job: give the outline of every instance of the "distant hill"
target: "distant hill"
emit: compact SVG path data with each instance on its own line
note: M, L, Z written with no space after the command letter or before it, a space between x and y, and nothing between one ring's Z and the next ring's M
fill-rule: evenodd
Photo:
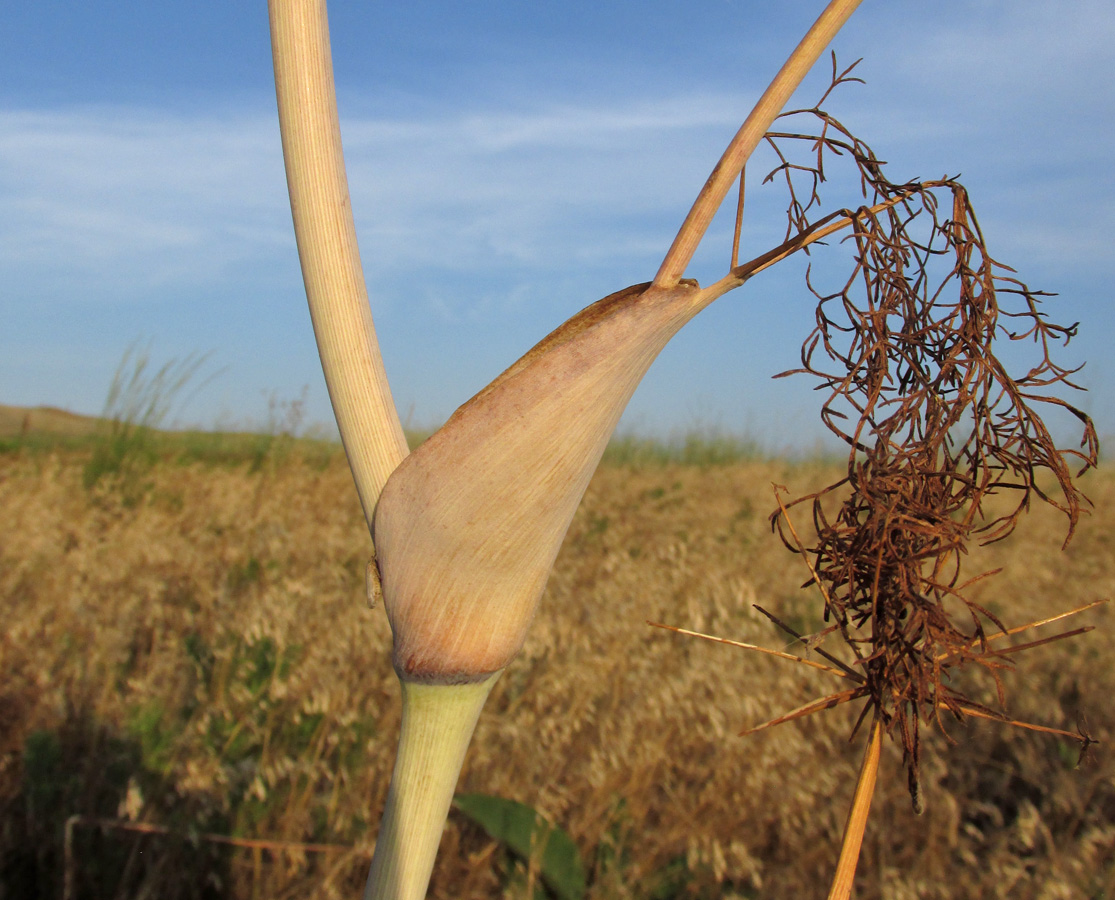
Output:
M7 438L31 434L44 434L79 437L91 434L96 428L99 421L98 417L81 415L53 407L43 406L30 408L0 404L0 438Z

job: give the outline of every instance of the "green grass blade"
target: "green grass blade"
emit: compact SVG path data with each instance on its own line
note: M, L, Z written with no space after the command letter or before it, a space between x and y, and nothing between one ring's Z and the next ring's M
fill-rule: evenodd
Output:
M539 864L539 870L546 885L561 900L583 900L586 888L586 879L583 865L577 846L566 831L545 821L533 808L513 800L482 794L462 794L455 797L454 806L463 814L480 826L494 839L503 843L513 852L527 861L534 860Z

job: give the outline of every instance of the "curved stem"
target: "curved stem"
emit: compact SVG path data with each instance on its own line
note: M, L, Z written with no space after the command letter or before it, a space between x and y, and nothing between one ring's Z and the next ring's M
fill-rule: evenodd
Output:
M846 900L850 897L866 824L874 791L881 753L882 735L882 723L877 717L872 724L870 737L865 752L852 804L845 827L840 857L827 900Z
M407 445L390 392L373 324L359 254L344 164L332 69L325 0L268 0L280 129L295 231L309 305L320 357L340 433L369 526L377 497L391 472L407 454Z
M862 0L832 0L784 64L751 112L727 148L703 187L664 259L654 281L657 286L672 286L678 283L727 193L761 139L825 48L858 6Z
M481 710L501 672L497 672L479 682L453 685L424 684L402 681L403 708L399 748L363 900L421 900L425 897L439 844L466 751Z

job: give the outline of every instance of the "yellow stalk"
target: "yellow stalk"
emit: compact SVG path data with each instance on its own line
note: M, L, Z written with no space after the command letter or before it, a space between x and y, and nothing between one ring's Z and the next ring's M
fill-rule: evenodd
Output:
M431 685L402 681L403 707L399 748L364 896L365 900L420 900L425 896L439 844L464 757L482 707L499 674L469 684Z
M883 733L881 722L877 717L873 723L844 832L840 856L827 900L846 900L850 897L867 821L874 792L880 759Z
M378 496L389 475L407 453L407 446L389 388L372 320L360 260L344 164L333 77L325 0L268 0L280 128L295 231L306 291L322 366L340 433L369 527Z
M740 175L747 161L773 122L819 57L862 0L831 0L779 71L746 119L706 181L662 263L653 283L662 287L676 284L683 275L698 246L731 186Z

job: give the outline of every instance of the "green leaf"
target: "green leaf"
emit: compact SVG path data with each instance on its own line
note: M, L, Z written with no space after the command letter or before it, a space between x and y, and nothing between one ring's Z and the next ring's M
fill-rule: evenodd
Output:
M503 843L514 853L529 862L533 860L539 865L541 875L548 888L561 900L582 900L586 889L586 880L582 861L576 845L566 831L545 821L533 808L513 800L482 794L463 794L455 796L454 805L459 811L481 827L494 839Z

